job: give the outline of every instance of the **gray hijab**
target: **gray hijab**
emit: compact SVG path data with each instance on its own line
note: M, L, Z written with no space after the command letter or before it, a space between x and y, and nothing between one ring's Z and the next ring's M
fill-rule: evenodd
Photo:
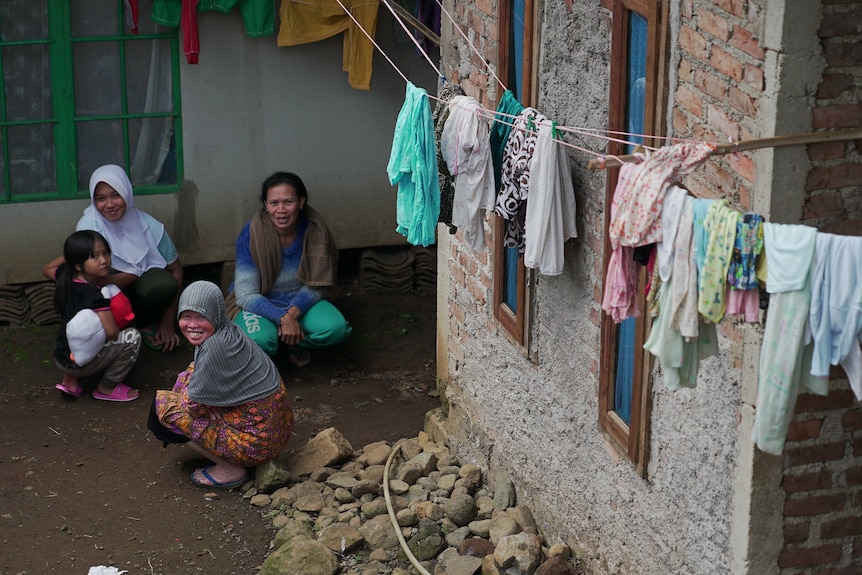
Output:
M231 321L226 318L224 297L219 287L209 281L197 281L188 286L182 293L179 300L178 316L184 311L192 311L200 314L214 326L215 332L196 348L194 357L195 367L189 381L188 392L190 399L201 404L222 407L230 407L265 397L275 392L279 385L280 377L275 366L267 354Z

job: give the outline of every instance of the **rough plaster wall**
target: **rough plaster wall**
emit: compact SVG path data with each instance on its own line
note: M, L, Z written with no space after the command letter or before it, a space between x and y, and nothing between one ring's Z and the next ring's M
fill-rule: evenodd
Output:
M604 217L604 175L585 170L587 154L570 153L577 191L579 240L567 244L565 272L557 278L536 278L530 351L539 361L533 365L503 334L486 306L477 305L474 294L453 283L448 297L461 309L472 310L454 330L458 341L450 342L450 417L447 427L454 432L453 443L464 459L485 465L491 478L508 473L516 483L519 501L529 504L552 541L561 539L573 544L596 572L635 574L704 574L727 570L731 490L740 377L724 357L708 361L702 370L703 379L696 390L666 391L657 377L654 389L652 456L649 481L641 479L627 460L619 456L598 429L598 299L601 264L601 223ZM609 22L597 1L574 3L570 13L562 0L544 2L538 109L563 124L603 128L607 125ZM603 149L602 142L569 135L570 142L597 150ZM453 240L455 250L468 248Z

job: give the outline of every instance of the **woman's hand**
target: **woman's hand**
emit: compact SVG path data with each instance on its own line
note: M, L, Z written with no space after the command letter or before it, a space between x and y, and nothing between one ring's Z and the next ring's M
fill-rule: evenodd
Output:
M163 351L166 352L172 350L179 345L180 338L175 329L172 321L167 322L163 321L159 323L159 325L154 338L157 344L163 345Z
M279 322L278 329L279 337L280 341L288 345L296 345L305 338L298 321L299 315L299 309L293 305L282 317Z

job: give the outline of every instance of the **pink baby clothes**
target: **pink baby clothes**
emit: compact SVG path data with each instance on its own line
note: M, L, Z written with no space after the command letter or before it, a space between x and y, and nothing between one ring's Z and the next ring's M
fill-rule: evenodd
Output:
M730 286L727 287L726 310L726 314L734 316L743 315L746 322L755 323L759 323L759 307L760 295L758 289L738 290Z

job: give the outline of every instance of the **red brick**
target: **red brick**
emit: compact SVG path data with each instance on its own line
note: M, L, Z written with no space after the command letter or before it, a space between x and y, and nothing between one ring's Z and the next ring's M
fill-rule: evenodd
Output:
M757 100L746 94L735 86L730 86L729 91L729 101L730 105L747 116L754 118L757 112Z
M739 123L728 117L725 113L715 106L708 106L707 124L712 127L726 139L733 141L737 141L741 139L741 132Z
M706 94L720 101L724 100L727 92L728 80L706 71L702 69L697 69L694 74L694 78L695 86Z
M693 83L693 73L690 60L685 59L681 59L678 69L678 77L680 82L685 83Z
M750 190L747 186L740 184L738 186L739 205L746 211L750 211L752 208L752 204Z
M713 46L709 61L713 68L736 81L742 81L742 63L733 55L717 46Z
M789 427L787 438L788 441L799 442L819 438L823 420L822 419L813 419L805 421L793 421Z
M842 428L846 431L850 432L860 430L862 430L862 409L854 409L844 413L841 420L842 422Z
M845 42L843 43L828 43L823 46L823 54L826 60L827 66L834 67L852 66L857 65L862 59L862 42Z
M813 412L851 408L856 403L854 393L849 389L839 389L830 391L828 396L823 396L805 393L798 396L796 408L796 413Z
M778 562L780 568L809 566L832 562L839 560L841 556L842 549L842 545L823 545L818 547L786 548L781 552Z
M786 467L793 467L813 463L820 463L830 461L835 461L843 459L846 451L846 442L842 441L826 444L817 444L801 447L787 448L785 451L785 463Z
M720 196L729 199L735 197L736 187L736 183L732 175L727 171L722 168L714 161L705 162L704 171L704 176L706 180L718 189ZM734 325L730 322L721 322L725 325L729 326Z
M756 169L753 160L745 153L735 153L733 154L728 154L726 157L727 162L733 171L753 184L756 180Z
M854 186L858 186L860 181L862 181L862 163L851 163L849 164L841 164L834 166L826 166L816 167L810 170L808 176L805 189L808 191L833 189Z
M845 220L822 227L821 231L839 235L858 236L862 236L862 220L858 219L845 219Z
M846 481L848 485L862 485L862 467L855 467L853 468L847 469L845 473Z
M745 9L744 7L747 0L712 0L713 4L717 6L726 12L734 16L741 18L745 16Z
M728 40L729 36L729 27L727 19L724 15L719 15L710 10L704 9L697 10L697 25L699 29L715 37L724 42Z
M819 472L805 473L798 475L786 474L783 479L782 487L786 493L795 493L812 491L831 488L832 486L832 475L830 471L822 468Z
M803 219L808 219L824 217L836 215L844 213L845 209L843 197L840 192L829 192L824 194L808 195L803 206Z
M746 63L743 67L743 81L757 91L762 91L764 88L764 74L761 67Z
M675 95L675 103L679 104L691 113L697 117L701 117L702 113L702 98L684 85L680 85Z
M495 3L490 0L475 0L473 3L476 8L489 17L496 18L496 8Z
M821 525L821 539L832 539L850 537L857 535L862 535L862 515L855 517L847 517L826 522Z
M731 45L757 59L763 61L765 57L765 53L759 44L759 40L748 30L740 26L734 26L733 31L733 35L731 41Z
M845 142L837 141L833 142L829 142L810 144L807 147L809 158L813 161L818 161L842 158L845 156Z
M690 28L684 26L680 28L679 39L679 44L683 51L702 61L707 62L709 57L707 41L697 32Z
M850 36L858 34L861 27L862 29L862 11L857 10L852 12L845 12L829 14L825 14L822 19L820 28L818 33L821 38L832 38L840 36Z
M813 110L813 128L817 129L830 128L853 128L858 127L862 116L862 104L844 104L816 107Z
M789 544L802 543L808 540L810 528L810 521L805 521L803 522L784 525L784 540L785 544Z
M693 4L691 0L683 1L681 6L680 11L682 18L686 20L691 20L693 17Z
M833 99L838 97L854 84L854 79L852 75L835 73L836 74L824 74L815 97L819 99Z
M673 113L673 128L675 133L685 135L688 131L688 119L685 113L678 108L674 108Z

